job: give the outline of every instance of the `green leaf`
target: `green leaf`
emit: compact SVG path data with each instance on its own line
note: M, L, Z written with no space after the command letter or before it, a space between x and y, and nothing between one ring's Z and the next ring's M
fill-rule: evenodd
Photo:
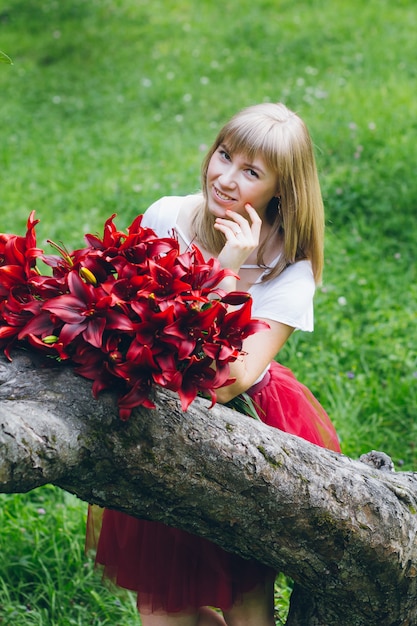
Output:
M6 63L9 64L13 64L12 60L4 53L1 50L0 52L0 62Z
M261 421L257 410L256 409L256 404L248 394L244 392L231 400L224 405L226 406L255 419ZM259 406L258 408L261 412L262 411Z

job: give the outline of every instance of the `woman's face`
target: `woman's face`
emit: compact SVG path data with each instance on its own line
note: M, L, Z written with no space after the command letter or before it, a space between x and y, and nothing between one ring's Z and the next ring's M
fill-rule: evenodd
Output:
M276 174L267 167L262 157L258 156L250 161L244 153L236 153L232 154L228 151L227 144L221 144L216 150L210 159L207 171L206 193L208 210L214 217L226 217L226 210L232 210L242 215L246 213L245 204L250 203L262 218L271 199L278 194L278 183Z

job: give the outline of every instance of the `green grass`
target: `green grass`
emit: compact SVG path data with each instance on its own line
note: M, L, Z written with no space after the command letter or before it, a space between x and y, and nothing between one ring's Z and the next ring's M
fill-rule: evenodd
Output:
M0 549L2 557L0 575L0 626L19 626L23 625L44 626L94 626L109 625L132 626L140 624L133 595L128 593L117 593L102 586L100 576L94 571L92 560L85 557L82 540L85 524L85 504L63 491L48 486L25 495L0 495Z
M0 168L0 231L23 232L29 211L34 210L41 221L37 235L42 246L47 238L79 247L85 232L98 232L109 214L118 213L117 226L124 227L160 195L190 193L199 187L200 160L219 126L240 107L264 100L281 100L299 112L308 123L315 143L327 214L326 267L324 283L316 298L316 331L312 334L296 333L279 357L317 394L335 422L346 454L355 457L372 448L390 453L399 468L417 470L416 238L417 177L416 172L417 118L415 48L417 9L414 0L298 0L172 1L118 0L4 0L0 9L0 50L11 58L14 64L0 63ZM138 624L132 596L118 597L104 588L83 554L85 504L48 486L28 495L3 496L0 531L0 624L26 625L107 624ZM289 595L281 584L284 607Z

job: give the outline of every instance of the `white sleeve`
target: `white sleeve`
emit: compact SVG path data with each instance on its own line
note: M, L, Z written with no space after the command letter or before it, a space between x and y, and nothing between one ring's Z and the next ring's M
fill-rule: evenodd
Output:
M303 260L289 266L277 277L271 281L255 284L250 291L253 297L252 316L256 318L262 318L280 322L299 330L313 331L314 325L313 299L315 291L315 283L310 261Z
M168 237L172 236L172 231L175 226L180 206L180 197L170 196L165 196L153 203L146 211L143 216L141 224L144 227L151 228L160 237Z

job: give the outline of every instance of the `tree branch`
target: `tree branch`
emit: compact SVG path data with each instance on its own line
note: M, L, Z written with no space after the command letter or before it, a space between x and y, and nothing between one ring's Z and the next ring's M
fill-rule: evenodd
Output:
M104 394L97 402L91 396L91 383L74 375L71 367L43 367L33 353L16 353L12 363L0 360L0 492L22 492L47 483L58 485L85 500L147 519L158 520L205 537L246 558L254 558L290 575L300 586L287 624L356 625L417 623L417 552L415 542L417 527L417 477L411 473L380 472L375 467L320 448L218 405L209 411L207 401L199 400L184 414L174 394L160 390L156 395L156 410L137 409L128 423L119 421L114 395Z

